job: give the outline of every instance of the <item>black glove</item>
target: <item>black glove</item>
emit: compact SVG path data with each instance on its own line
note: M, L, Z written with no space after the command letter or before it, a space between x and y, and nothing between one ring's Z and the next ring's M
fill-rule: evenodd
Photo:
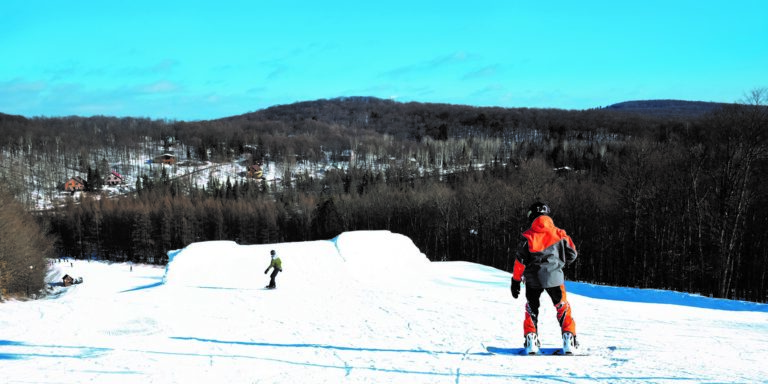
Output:
M517 299L520 293L521 289L521 282L513 279L511 281L511 291L513 298Z
M269 268L265 270L264 273L265 274L267 274L269 269Z

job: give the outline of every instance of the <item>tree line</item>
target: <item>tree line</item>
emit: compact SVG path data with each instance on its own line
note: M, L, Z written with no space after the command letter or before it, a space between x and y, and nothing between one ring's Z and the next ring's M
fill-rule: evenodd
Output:
M756 89L741 104L725 105L697 118L652 117L602 110L576 111L481 108L391 102L367 98L300 103L213 122L155 122L141 135L149 141L172 137L186 145L191 157L228 159L245 153L279 163L315 165L353 149L356 156L350 167L333 170L318 179L313 174L289 171L280 181L212 180L204 187L156 174L143 176L137 193L113 199L99 199L89 195L39 216L55 239L56 255L124 261L164 263L167 251L205 240L233 240L246 244L329 239L344 231L385 229L408 235L431 260L465 260L510 270L510 256L528 224L523 215L529 204L538 199L549 202L557 225L569 231L581 256L568 274L570 279L615 285L681 290L720 297L768 302L766 250L766 187L760 182L766 172L766 92ZM23 144L40 141L29 135L4 142L24 154ZM31 124L44 126L50 121L40 118ZM137 148L143 145L135 136L129 136Z

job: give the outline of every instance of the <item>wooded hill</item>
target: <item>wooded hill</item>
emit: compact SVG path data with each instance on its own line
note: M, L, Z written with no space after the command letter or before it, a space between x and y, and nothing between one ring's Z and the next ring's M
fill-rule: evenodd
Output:
M681 290L722 297L768 302L767 187L761 181L766 173L766 91L756 90L741 104L702 105L679 112L682 101L673 103L678 110L660 111L671 104L650 102L628 111L612 107L580 111L520 108L485 108L446 104L404 103L368 97L352 97L294 103L218 120L189 122L100 117L34 118L2 117L0 135L3 157L17 159L14 168L61 162L82 169L99 167L102 155L113 162L147 146L174 139L180 152L195 160L227 161L246 155L251 159L290 165L302 164L304 170L330 158L350 164L317 177L309 172L287 172L278 183L243 179L214 182L202 187L164 176L162 170L141 176L137 192L113 199L95 199L92 194L39 216L56 241L56 255L163 263L165 252L198 241L227 239L246 244L329 239L343 231L385 229L407 235L432 260L465 260L510 270L512 253L528 224L523 213L534 200L545 200L552 206L554 222L572 236L581 257L567 273L569 279L617 285ZM13 172L0 173L5 189L22 200L25 187L13 184Z
M723 107L724 103L704 102L697 102L674 100L642 100L640 101L631 101L614 104L607 107L607 109L644 115L649 116L681 118L699 118L706 114Z

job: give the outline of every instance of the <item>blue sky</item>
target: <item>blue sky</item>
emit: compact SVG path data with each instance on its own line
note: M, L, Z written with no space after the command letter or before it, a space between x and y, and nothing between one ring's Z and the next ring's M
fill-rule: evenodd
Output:
M582 109L641 99L676 99L725 102L738 102L751 90L768 86L768 0L567 1L381 1L216 1L2 0L0 12L0 112L28 116L108 115L180 120L205 120L241 114L280 104L343 96L372 96L403 101L433 102L482 106Z

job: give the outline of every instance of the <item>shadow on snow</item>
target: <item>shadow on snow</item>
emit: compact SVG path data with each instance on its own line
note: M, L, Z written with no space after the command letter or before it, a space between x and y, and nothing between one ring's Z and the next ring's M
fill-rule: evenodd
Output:
M462 372L460 368L447 371L423 371L406 369L386 368L381 368L374 366L353 366L345 364L344 366L306 362L301 362L253 356L240 356L224 355L230 358L235 357L256 359L312 367L345 370L348 376L352 370L364 370L377 372L401 374L455 377L457 382L463 377L474 377L498 379L528 380L532 379L553 380L561 381L564 377L556 375L540 375L504 373ZM436 355L440 354L470 356L479 356L486 357L496 355L496 353L483 352L434 351L418 349L400 349L353 347L320 344L286 343L252 342L248 341L229 341L191 337L170 337L175 340L245 346L284 348L312 348L336 350L340 351L400 353L411 353ZM605 381L610 382L618 380L631 380L652 381L657 380L684 381L699 380L697 379L660 376L656 377L628 377L610 376L604 377L567 375L567 380L582 379L587 379L591 381ZM211 356L206 353L200 356Z
M276 362L293 365L322 368L344 370L348 376L353 370L360 370L398 374L421 375L455 377L457 381L462 377L476 377L523 380L537 379L552 380L562 380L562 376L554 375L540 375L500 373L464 372L460 369L445 371L426 371L368 366L337 365L294 361L258 356L223 354L195 353L164 351L140 350L124 350L124 352L138 353L143 355L152 354L212 358L212 357L254 359ZM229 341L191 337L170 337L174 340L262 347L291 348L315 348L345 351L435 354L441 354L475 356L491 356L495 354L488 352L473 352L435 351L416 349L395 349L350 347L319 344L296 344L257 342ZM0 352L0 361L36 358L71 358L76 359L93 358L113 350L109 348L101 348L78 346L44 345L38 345L8 340L0 340L0 347L18 347L75 350L75 354L33 353L6 353ZM690 381L690 378L663 377L619 377L613 376L601 378L592 376L584 377L568 376L568 380L579 379L587 379L595 381L611 381L627 379L640 380L673 380ZM114 372L110 371L104 373L134 374L139 372L134 371Z
M344 351L369 352L414 353L436 355L440 354L453 355L477 355L484 356L491 354L487 352L474 352L442 351L434 351L419 349L402 349L380 348L351 347L320 344L298 343L277 343L259 342L237 341L228 341L190 337L171 337L171 339L190 341L195 341L209 343L252 346L283 348L302 348L325 349Z
M705 297L695 294L664 290L605 286L578 282L566 281L566 288L568 292L592 298L610 300L644 303L666 304L733 311L743 311L768 312L768 304Z
M15 341L5 340L0 340L0 347L9 347L44 348L50 350L57 350L58 353L49 352L45 353L36 352L32 353L27 352L23 353L14 353L0 352L0 360L17 360L33 358L70 358L79 359L96 357L112 350L108 348L102 348L78 346L45 345L29 344ZM63 353L61 352L73 351L75 353Z

